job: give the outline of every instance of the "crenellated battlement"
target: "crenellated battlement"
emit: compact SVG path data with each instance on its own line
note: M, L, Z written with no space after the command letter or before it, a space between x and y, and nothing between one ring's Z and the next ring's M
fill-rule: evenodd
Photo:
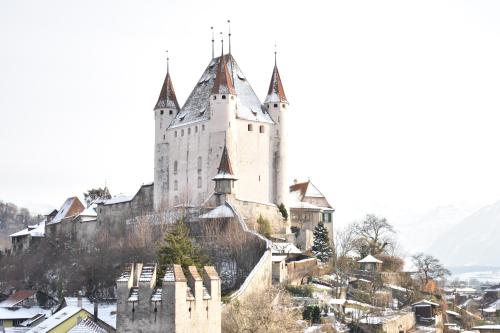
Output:
M152 263L148 264L137 263L126 266L123 272L117 280L117 296L118 300L117 315L117 330L121 332L146 332L142 330L147 326L147 332L162 332L168 331L183 332L220 332L220 311L221 307L220 292L220 279L214 267L206 266L201 273L193 266L188 267L186 274L180 265L171 265L166 268L162 279L157 279L158 265Z

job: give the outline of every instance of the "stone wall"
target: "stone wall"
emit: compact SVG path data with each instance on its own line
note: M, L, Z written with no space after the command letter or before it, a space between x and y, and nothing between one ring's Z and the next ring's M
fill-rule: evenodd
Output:
M319 269L317 259L313 258L310 258L297 261L292 261L287 263L287 272L288 282L292 284L300 284L300 281L305 277L312 274Z
M129 200L112 204L98 204L97 211L97 223L99 228L105 228L113 234L116 235L124 235L126 232L126 221L137 216L144 216L150 214L154 211L153 204L153 184L148 184L146 185L142 185L138 192Z
M280 212L275 204L269 204L249 201L245 201L231 198L231 203L238 211L249 228L253 230L258 230L257 219L261 216L269 221L272 227L273 234L278 234L287 233L289 226L287 222L283 218Z
M409 313L405 314L387 321L383 324L383 331L386 333L398 333L403 332L405 333L412 330L415 326L416 322L414 312Z

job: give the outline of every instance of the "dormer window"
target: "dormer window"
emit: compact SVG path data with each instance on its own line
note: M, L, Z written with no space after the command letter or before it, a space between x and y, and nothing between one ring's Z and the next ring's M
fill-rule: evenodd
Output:
M226 95L222 95L221 97L222 99L226 99Z

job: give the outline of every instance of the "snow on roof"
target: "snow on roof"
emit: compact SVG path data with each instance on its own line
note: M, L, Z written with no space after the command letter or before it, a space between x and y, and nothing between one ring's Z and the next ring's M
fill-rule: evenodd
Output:
M78 324L75 327L68 331L68 333L106 333L106 330L102 328L95 322L90 318L86 318Z
M234 213L231 208L226 205L220 205L207 213L200 216L201 219L208 219L227 218L231 218L235 217Z
M116 321L117 303L111 303L105 302L107 303L99 303L98 308L98 318L110 326L116 329ZM82 299L82 308L88 312L93 314L94 305L88 298L84 297ZM65 299L67 306L71 306L76 307L78 304L78 297L65 297Z
M97 217L97 213L95 209L96 207L96 205L95 204L88 207L79 214L81 216L86 216Z
M5 333L22 333L26 332L31 328L29 327L4 327Z
M272 261L275 262L280 262L286 259L287 257L288 256L278 255L273 255L272 257Z
M5 300L1 302L0 303L0 308L6 308L13 307L17 305L23 301L35 295L37 291L33 290L21 290L17 291L11 295Z
M48 224L53 224L58 223L62 220L68 217L76 216L77 215L85 209L85 208L81 202L77 197L73 197L66 199L66 200L56 215Z
M156 265L154 264L145 264L142 268L141 273L139 278L139 282L150 282L152 279L155 269Z
M110 326L116 329L116 303L99 303L98 314L98 318ZM82 297L82 307L90 313L94 313L94 304L86 297ZM66 304L69 306L78 306L78 297L65 297Z
M423 305L427 306L428 305L439 306L439 304L426 300L422 300L417 302L416 302L411 305L414 306L425 306Z
M134 196L130 196L123 194L119 194L109 199L104 202L105 205L109 205L114 204L128 202L132 200L135 195Z
M38 224L34 225L17 232L10 235L10 237L17 237L30 235L32 237L44 237L45 235L45 220Z
M297 248L294 244L290 243L277 243L273 242L271 247L272 253L273 254L301 254L302 252L301 250Z
M46 333L51 331L58 326L81 311L87 311L81 308L72 306L67 306L57 312L38 325L29 330L28 333ZM87 314L90 315L90 313Z
M471 328L474 330L500 330L500 325L496 324L497 325L494 324L490 325L486 325L478 326Z
M37 306L32 307L28 308L21 307L17 308L0 308L0 320L24 320L32 318L40 314L49 315L51 314L51 311L42 308Z
M221 57L217 57L212 59L185 103L168 128L174 128L197 122L209 120L209 112L203 111L209 109L210 97L215 81L216 73ZM225 55L227 63L227 67L231 76L236 94L236 114L237 118L262 122L273 123L273 121L265 108L253 90L231 54Z
M282 83L277 66L275 64L268 91L268 94L265 100L266 103L279 103L281 102L288 103L283 87Z
M359 263L383 263L383 261L377 259L371 255L369 255L364 258L360 260L356 261Z
M445 312L451 315L456 317L460 317L461 315L458 313L454 311L448 310Z

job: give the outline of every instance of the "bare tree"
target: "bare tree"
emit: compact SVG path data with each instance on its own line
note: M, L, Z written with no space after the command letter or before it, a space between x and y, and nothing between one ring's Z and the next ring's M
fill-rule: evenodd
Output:
M365 256L369 254L375 255L387 252L391 245L396 243L392 237L395 233L393 226L389 224L386 218L380 218L372 214L368 214L363 221L353 224L354 231L357 236L357 240L356 244L357 250L361 256Z
M443 278L446 276L451 274L449 270L444 267L439 261L438 259L430 255L422 253L419 253L412 256L412 260L417 270L423 286L424 286L432 279Z
M226 333L241 333L245 332L254 333L258 333L301 332L302 330L298 322L301 318L300 312L294 305L289 295L283 290L275 288L271 288L267 291L256 293L248 300L242 303L235 301L229 304L227 309L224 313L222 320L222 331Z

